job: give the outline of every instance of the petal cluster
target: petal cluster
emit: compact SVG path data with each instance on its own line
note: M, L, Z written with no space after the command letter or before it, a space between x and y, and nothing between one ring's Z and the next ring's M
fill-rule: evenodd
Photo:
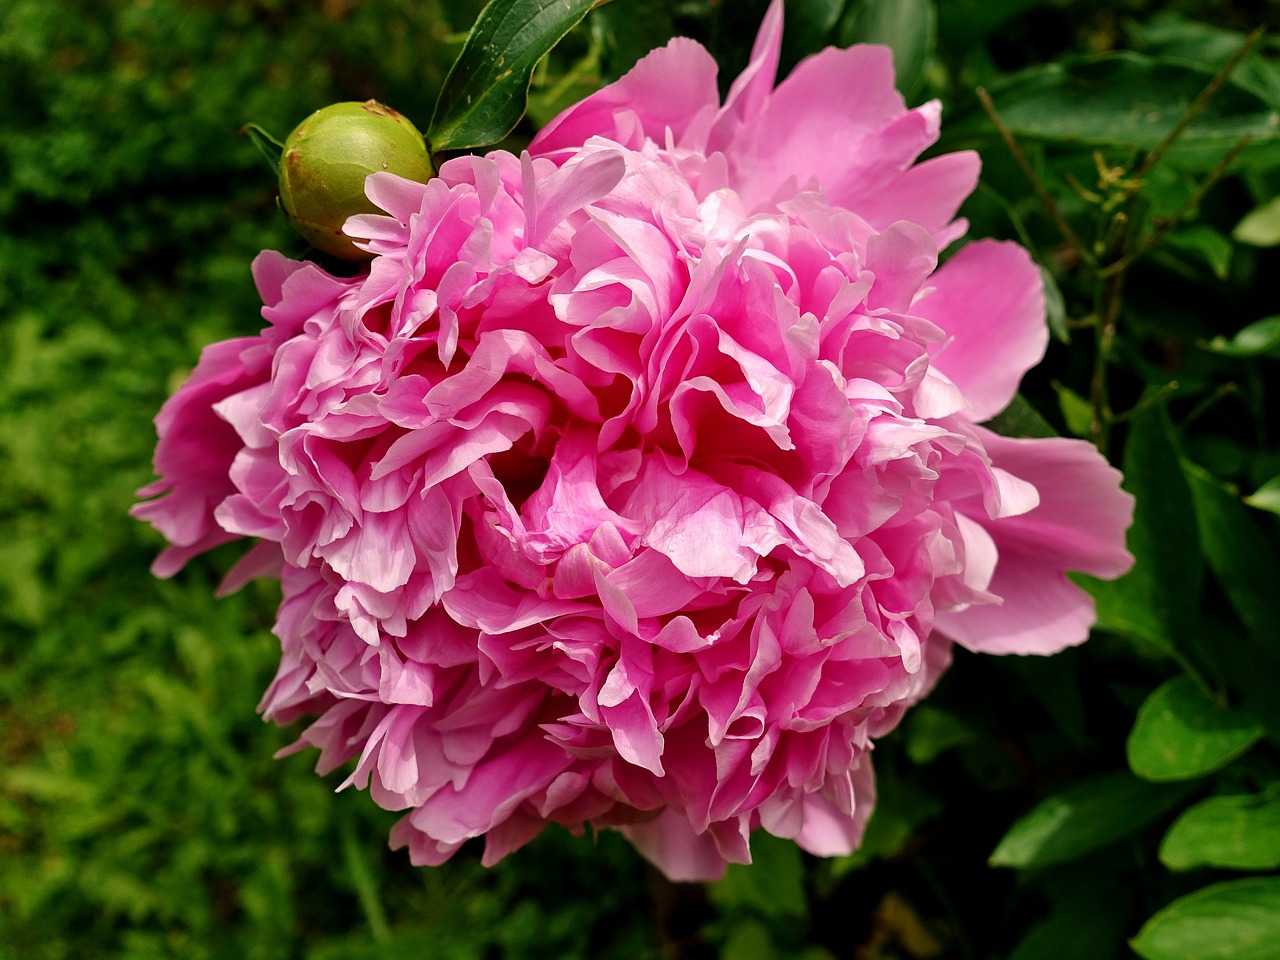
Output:
M158 417L157 481L136 510L172 541L155 570L167 576L197 552L240 536L258 541L229 579L279 576L281 665L261 708L281 724L314 717L298 744L319 747L322 772L355 761L348 781L403 815L392 836L418 863L437 864L480 835L490 864L552 824L617 828L673 879L706 879L749 857L749 834L759 827L823 856L853 850L875 799L869 751L948 666L952 641L984 653L1047 653L1086 639L1093 607L1064 571L1116 576L1131 562L1122 545L1132 506L1114 471L1082 441L1004 439L978 425L1001 410L1047 345L1040 273L1017 245L970 243L939 267L938 251L965 231L955 211L977 180L978 159L964 152L915 163L939 132L936 102L909 111L893 87L890 52L877 46L823 51L775 87L782 5L773 4L746 70L721 104L710 55L678 39L551 123L525 153L453 159L426 185L375 173L366 190L382 214L348 225L375 257L358 277L334 278L315 265L264 252L253 265L268 325L259 336L213 345Z

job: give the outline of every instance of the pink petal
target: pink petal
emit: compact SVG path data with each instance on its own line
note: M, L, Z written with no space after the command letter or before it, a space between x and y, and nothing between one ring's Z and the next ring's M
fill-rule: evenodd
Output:
M914 311L938 324L950 339L936 353L933 363L962 391L972 406L971 417L978 422L990 419L1004 409L1015 394L1022 376L1042 358L1049 339L1041 275L1024 248L1011 243L980 241L964 247L935 273L929 283L934 288L915 304Z
M1120 475L1087 442L1067 439L1011 439L980 431L993 463L1035 486L1040 496L1039 506L1023 514L996 520L970 515L989 533L1000 555L987 591L1002 598L1000 605L976 605L959 612L939 612L936 626L957 642L976 652L1046 654L1083 642L1094 619L1093 601L1065 577L1066 570L1079 571L1102 577L1117 577L1132 565L1132 557L1124 547L1124 532L1132 520L1133 498L1120 488Z
M622 78L568 109L546 125L530 143L530 151L535 157L578 148L591 137L601 135L632 148L640 146L646 136L660 143L665 141L668 129L677 143L701 117L709 118L720 102L716 83L717 65L703 46L684 38L677 38L643 58Z

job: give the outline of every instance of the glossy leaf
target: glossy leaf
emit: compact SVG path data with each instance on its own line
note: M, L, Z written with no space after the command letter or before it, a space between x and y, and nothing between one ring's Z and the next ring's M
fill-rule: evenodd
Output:
M836 26L846 6L845 0L788 0L785 6L785 24L783 33L780 66L780 75L785 75L802 59L815 53L831 43ZM749 28L753 30L767 6L761 2L757 16L753 17Z
M928 704L923 704L910 711L906 732L906 752L913 763L922 766L930 763L946 751L974 741L979 738L979 733L954 714Z
M990 857L991 865L1020 868L1039 867L1068 862L1134 833L1180 803L1186 795L1185 788L1154 786L1122 772L1103 775L1079 782L1044 800L1011 827Z
M1004 24L1029 10L1048 4L1049 0L949 0L941 4L938 11L940 32L951 48L961 50L979 43L985 38L995 32Z
M1052 272L1041 266L1040 271L1043 280L1047 322L1051 332L1056 339L1066 345L1071 342L1066 304L1064 296Z
M1239 222L1232 233L1233 238L1239 242L1259 247L1269 247L1280 245L1280 197L1276 197L1254 209Z
M1149 920L1129 945L1146 960L1275 960L1280 954L1280 877L1259 877L1214 884L1172 902Z
M1262 485L1251 495L1244 498L1244 502L1257 509L1268 511L1273 513L1280 514L1280 476L1276 476Z
M1173 824L1158 849L1160 859L1170 870L1186 870L1198 867L1250 870L1272 870L1280 867L1280 795L1273 791L1269 795L1215 796L1202 801L1183 812Z
M1033 927L1008 956L1008 960L1095 960L1120 956L1128 928L1128 916L1134 895L1117 874L1100 875L1085 863L1075 867L1059 868L1044 878L1045 895L1049 902L1049 915Z
M892 49L897 87L909 96L919 85L928 59L932 54L937 39L937 14L932 0L866 0L852 7L840 26L840 43L845 46L855 43L883 43Z
M899 770L891 766L877 770L877 798L861 844L850 854L832 861L832 875L839 877L865 866L879 858L889 859L900 853L913 838L919 835L923 827L943 813L943 806L937 796L915 784Z
M1193 497L1201 542L1210 565L1242 620L1259 644L1274 640L1280 626L1280 562L1259 526L1262 518L1246 509L1241 498L1198 465L1187 463L1185 471Z
M1133 571L1116 581L1100 581L1084 577L1077 578L1096 599L1099 626L1141 638L1166 651L1187 642L1197 620L1205 564L1200 548L1192 498L1182 474L1182 462L1167 414L1159 407L1149 409L1133 419L1124 453L1124 487L1136 496L1134 521L1128 535L1128 549L1136 556Z
M1201 224L1195 224L1167 233L1163 241L1174 249L1193 254L1209 266L1215 276L1220 280L1226 280L1229 274L1234 248L1229 238L1211 227Z
M1134 23L1127 32L1140 51L1167 59L1199 64L1203 68L1218 70L1236 54L1246 39L1245 34L1190 20L1170 11L1161 11L1145 23ZM1233 82L1252 89L1273 105L1280 105L1280 73L1269 59L1264 46L1252 50L1237 66L1232 74Z
M984 425L1002 436L1017 438L1044 438L1056 436L1056 431L1032 405L1019 393L1002 412Z
M1217 337L1205 344L1206 348L1215 352L1234 357L1244 357L1267 356L1280 359L1280 315L1265 318L1249 325L1242 329L1231 338Z
M1131 52L1075 59L1030 68L989 89L1004 122L1018 138L1146 151L1158 145L1210 80L1213 74L1181 62L1160 60ZM1217 164L1225 152L1245 135L1253 138L1248 152L1260 166L1275 166L1280 158L1264 148L1280 136L1280 118L1258 94L1229 81L1206 109L1184 130L1171 154L1185 167L1208 170Z
M1128 760L1133 771L1145 779L1155 782L1192 779L1217 770L1245 752L1262 737L1264 730L1255 717L1243 711L1220 707L1187 676L1178 676L1161 685L1142 705L1127 743Z
M590 10L604 0L492 0L480 14L445 81L426 137L433 150L463 149L494 144L511 132L525 112L530 81L536 65Z
M803 862L798 848L789 841L759 831L752 841L753 863L749 866L737 864L730 865L722 879L709 888L709 895L714 902L728 908L747 909L762 916L800 918L807 914L808 908L804 890Z
M615 80L626 72L641 58L654 49L664 45L676 32L674 21L675 0L627 0L627 2L602 6L593 16L595 26L601 30L608 53L606 80Z
M1092 408L1089 401L1061 383L1055 382L1053 386L1058 396L1060 409L1069 432L1078 437L1085 437L1089 436L1093 419Z

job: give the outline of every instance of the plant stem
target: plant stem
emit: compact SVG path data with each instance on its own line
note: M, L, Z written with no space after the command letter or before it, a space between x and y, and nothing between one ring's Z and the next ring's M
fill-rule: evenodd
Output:
M986 112L1017 163L1030 182L1037 196L1065 239L1085 262L1093 262L1093 258L1081 242L1075 232L1067 222L1049 192L1046 186L1034 169L1011 131L999 115L987 91L981 87L977 87L976 93Z
M1151 233L1147 235L1134 251L1100 269L1099 276L1106 277L1123 271L1157 245L1168 231L1186 219L1196 208L1210 189L1224 176L1230 166L1252 139L1251 135L1245 135L1224 155L1214 169L1197 187L1194 193L1169 217L1157 223Z
M1168 150L1200 113L1207 107L1242 60L1257 43L1265 32L1265 28L1260 26L1250 33L1231 57L1198 95L1168 133L1146 158L1135 174L1135 178L1141 180L1163 157Z

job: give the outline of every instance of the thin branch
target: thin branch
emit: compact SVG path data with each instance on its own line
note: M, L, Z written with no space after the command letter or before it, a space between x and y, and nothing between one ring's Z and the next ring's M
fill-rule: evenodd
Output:
M1245 135L1232 146L1206 178L1201 182L1191 196L1187 198L1171 216L1156 223L1155 228L1143 240L1134 251L1100 269L1099 276L1107 277L1125 270L1135 261L1143 256L1161 241L1166 233L1187 218L1198 206L1208 192L1225 174L1233 162L1252 140L1251 135Z
M1228 61L1204 88L1158 145L1147 156L1135 175L1136 179L1141 180L1158 163L1173 144L1216 96L1221 88L1243 59L1253 48L1264 34L1265 28L1260 26L1250 33Z
M1091 422L1091 438L1101 453L1106 456L1111 426L1114 420L1110 406L1107 383L1107 372L1116 336L1127 271L1121 270L1109 276L1097 275L1101 289L1097 297L1098 337L1090 392ZM1131 245L1136 217L1129 216L1124 219L1124 229L1119 249L1128 249Z
M1229 381L1221 386L1195 406L1183 421L1183 428L1204 414L1213 406L1223 399L1238 392L1239 386L1233 381Z
M1119 414L1114 414L1111 418L1111 424L1117 424L1131 420L1147 410L1160 405L1173 396L1180 388L1180 383L1172 379L1150 393L1131 408Z
M1044 183L1035 171L1010 129L999 115L987 91L981 87L977 87L976 93L986 112L1017 163L1030 182L1037 196L1064 237L1085 262L1092 262L1092 257L1063 216Z

